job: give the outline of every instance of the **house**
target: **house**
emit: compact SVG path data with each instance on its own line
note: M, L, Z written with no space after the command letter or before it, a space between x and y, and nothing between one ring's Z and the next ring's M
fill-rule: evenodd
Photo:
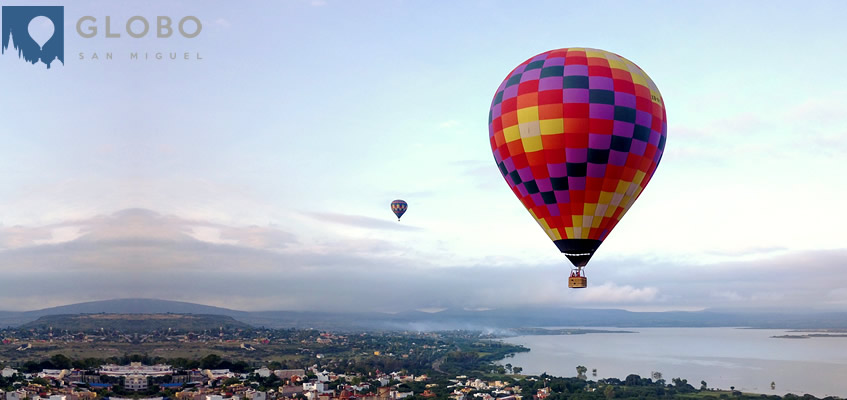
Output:
M326 389L326 385L322 382L305 382L307 383L303 383L303 391L306 392L312 392L323 393L327 391Z
M293 377L302 377L306 375L305 370L301 369L284 369L280 370L275 370L273 373L283 381L289 379Z
M258 375L260 377L264 378L268 378L272 372L271 370L266 367L263 366L262 368L254 370L254 374Z

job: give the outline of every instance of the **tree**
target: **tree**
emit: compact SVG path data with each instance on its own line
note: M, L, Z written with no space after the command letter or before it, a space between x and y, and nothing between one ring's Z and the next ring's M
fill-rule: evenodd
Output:
M688 383L686 379L680 378L673 378L672 381L677 391L681 393L685 393L692 392L696 391L696 389Z
M200 359L200 368L205 369L215 369L222 361L221 357L215 354L210 354Z
M43 378L37 377L32 380L33 385L34 384L37 384L46 387L50 387L50 382Z
M514 374L520 374L524 368L515 366L513 369Z
M774 381L773 380L770 384L772 390L775 390L775 386L776 386Z
M642 380L640 376L636 374L630 374L625 378L624 385L629 386L640 386Z
M701 385L700 390L707 390L707 382L705 380L701 380Z
M576 367L577 373L577 377L581 379L586 379L585 373L587 370L588 369L584 366L580 365Z
M223 381L222 384L224 386L228 386L237 384L241 382L241 381L239 378L235 377L230 377Z
M72 368L72 360L66 356L62 354L55 354L50 358L50 362L55 369L68 369Z
M614 386L608 385L604 390L604 394L607 400L608 399L613 399L615 396Z
M512 373L513 367L511 363L507 363L506 365L505 363L505 368L509 373L510 374Z

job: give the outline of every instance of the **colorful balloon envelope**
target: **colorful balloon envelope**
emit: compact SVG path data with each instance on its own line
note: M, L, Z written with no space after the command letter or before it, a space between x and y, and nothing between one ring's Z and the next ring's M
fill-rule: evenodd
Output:
M663 98L653 81L634 63L614 53L590 48L564 48L538 54L517 66L504 80L496 91L489 113L489 139L497 166L511 189L550 238L580 272L649 182L661 159L666 140L667 122Z
M391 208L392 212L396 215L399 222L402 215L408 210L408 203L403 200L398 200L391 201Z

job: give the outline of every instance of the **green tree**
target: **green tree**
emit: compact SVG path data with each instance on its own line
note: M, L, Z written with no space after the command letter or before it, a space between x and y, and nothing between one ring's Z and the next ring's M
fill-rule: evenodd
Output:
M35 384L37 384L45 387L49 387L51 386L49 381L44 378L39 377L35 377L37 378L32 379L32 383Z
M224 386L228 386L237 384L241 382L242 381L238 378L236 377L232 377L223 381L222 384Z
M700 390L707 390L707 382L705 380L701 380L701 385Z
M513 367L513 370L514 374L520 374L522 372L523 368L521 367L515 366L517 367Z
M512 373L513 367L511 363L507 363L506 365L505 363L505 368L509 373L510 374Z
M62 354L55 354L50 358L50 362L54 367L56 369L68 369L72 368L72 360L66 356Z
M630 374L625 378L624 385L629 386L640 386L642 381L642 379L639 375L635 374Z
M608 399L613 399L615 396L614 386L608 384L604 390L604 394L607 400Z
M580 365L576 367L577 375L578 378L582 379L586 379L585 373L587 370L588 369L584 366Z
M215 354L210 354L200 359L200 369L215 369L220 365L222 361L221 357Z

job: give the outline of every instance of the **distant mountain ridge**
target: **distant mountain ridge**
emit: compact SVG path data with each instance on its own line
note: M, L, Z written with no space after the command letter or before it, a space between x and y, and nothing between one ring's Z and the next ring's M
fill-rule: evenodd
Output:
M122 314L154 314L159 313L192 314L226 315L247 314L247 312L186 302L155 299L132 298L85 302L54 307L25 312L37 316L71 314L117 313Z
M89 332L103 328L128 333L146 333L157 330L165 330L172 329L177 332L190 332L215 331L219 329L231 330L236 329L251 329L250 325L240 322L229 316L204 314L155 313L86 313L84 314L71 314L49 315L42 316L35 320L21 325L19 329L42 329L53 328L75 332Z
M0 326L18 326L48 315L113 313L120 314L154 314L161 313L217 315L226 316L255 327L284 328L309 328L331 330L405 330L418 331L458 329L492 331L523 327L612 327L627 328L650 327L737 327L802 329L847 328L847 312L754 312L708 311L633 312L616 309L593 309L537 307L475 311L450 309L432 313L413 311L392 314L369 312L243 311L185 302L154 299L116 299L73 304L23 312L0 311Z

